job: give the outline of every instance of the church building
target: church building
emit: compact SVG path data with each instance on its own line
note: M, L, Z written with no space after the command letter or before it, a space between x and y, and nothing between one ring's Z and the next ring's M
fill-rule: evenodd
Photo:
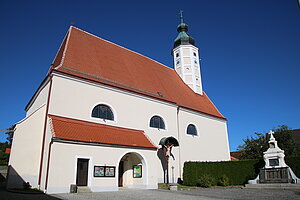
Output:
M199 55L199 50L194 40L188 33L188 26L181 17L181 23L177 26L178 36L174 42L172 53L174 61L174 69L160 63L145 56L72 26L69 29L46 76L25 108L27 116L16 125L9 163L8 179L7 188L13 188L22 187L29 184L32 188L37 188L49 194L54 193L68 193L73 185L92 192L107 191L117 191L120 187L133 188L155 189L159 183L175 183L182 178L184 162L189 161L225 161L230 160L226 119L218 110L203 90L202 86Z

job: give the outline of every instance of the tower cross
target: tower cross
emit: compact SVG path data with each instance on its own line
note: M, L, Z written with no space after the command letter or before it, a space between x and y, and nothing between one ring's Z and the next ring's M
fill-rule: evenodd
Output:
M270 135L270 139L274 138L273 133L274 135L274 131L270 130L270 132L268 134Z
M180 18L182 24L183 22L183 12L184 11L180 10Z

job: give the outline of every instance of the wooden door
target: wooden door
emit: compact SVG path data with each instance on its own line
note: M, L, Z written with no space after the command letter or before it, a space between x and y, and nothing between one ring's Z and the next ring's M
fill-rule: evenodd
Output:
M119 166L119 170L118 185L119 187L123 187L123 181L124 167L124 161L120 161Z
M77 186L87 186L88 174L88 164L89 160L87 159L78 159L77 162L77 175L76 182Z

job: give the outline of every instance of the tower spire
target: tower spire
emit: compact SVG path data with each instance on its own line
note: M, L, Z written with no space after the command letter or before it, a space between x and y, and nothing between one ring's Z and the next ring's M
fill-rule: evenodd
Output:
M188 33L188 25L184 22L183 11L181 10L179 11L180 19L180 23L177 27L178 35L174 41L174 46L172 52L174 59L174 68L183 81L196 93L200 95L203 95L202 88L202 83L201 78L199 58L198 49L195 45L195 41Z
M184 22L183 12L184 11L180 10L180 23L177 27L177 30L179 33L177 37L174 42L174 48L175 48L180 45L185 44L190 44L195 46L195 40L187 33L188 31L188 25L185 23Z
M182 24L184 23L183 10L180 10L180 20Z

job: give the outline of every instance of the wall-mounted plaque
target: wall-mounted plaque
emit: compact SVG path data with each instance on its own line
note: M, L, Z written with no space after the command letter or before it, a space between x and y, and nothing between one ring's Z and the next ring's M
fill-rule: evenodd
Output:
M137 165L133 166L133 178L141 178L142 176L142 165Z
M113 166L94 166L94 177L115 177L115 167Z
M272 166L279 166L279 159L269 159L269 165Z

